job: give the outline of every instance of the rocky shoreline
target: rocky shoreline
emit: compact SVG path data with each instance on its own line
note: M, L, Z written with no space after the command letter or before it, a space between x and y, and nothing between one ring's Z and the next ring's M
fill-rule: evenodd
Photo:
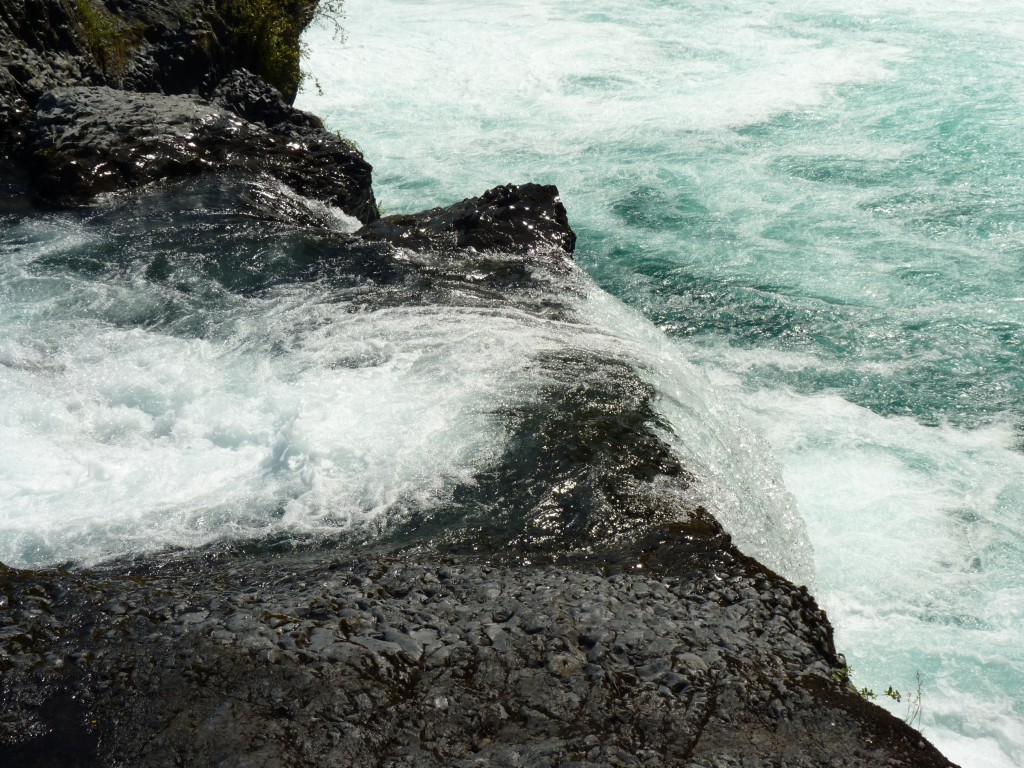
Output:
M415 515L374 541L261 541L131 557L88 568L71 565L28 572L0 566L0 764L7 766L737 766L951 766L919 733L861 697L850 685L827 619L808 593L740 552L706 510L680 500L693 478L660 436L653 391L627 362L609 357L565 353L536 360L550 382L539 399L502 412L509 441L494 465L459 487L441 513ZM257 226L285 226L298 243L293 263L246 269L244 280L221 278L226 291L255 292L279 281L323 281L348 291L363 309L382 305L515 306L535 317L563 318L573 286L575 237L555 187L510 184L445 208L380 219L371 184L371 167L357 150L254 73L253 52L231 45L232 4L223 0L0 0L0 216L25 217L56 208L88 210L101 219L147 222L164 208L201 222L212 194ZM83 2L129 36L130 45L106 53L88 33ZM208 271L224 270L229 250L213 231ZM173 280L176 266L166 260L145 265L146 279ZM263 193L268 182L286 185L301 201ZM351 227L322 212L325 205L345 212Z

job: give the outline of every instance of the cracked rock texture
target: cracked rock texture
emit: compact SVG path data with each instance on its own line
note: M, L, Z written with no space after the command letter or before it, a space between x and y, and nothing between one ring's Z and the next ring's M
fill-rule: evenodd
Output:
M0 713L0 758L4 765L261 766L926 766L949 765L917 733L832 680L837 666L824 618L808 594L727 549L723 568L674 574L656 568L607 569L486 565L461 558L425 559L406 556L330 557L322 553L248 558L212 553L156 564L141 561L87 572L4 573L0 584L3 691Z
M117 36L126 39L125 60L113 73L98 60L90 45L76 0L0 0L0 181L45 206L67 207L91 203L100 193L134 188L157 180L214 171L232 170L273 176L301 194L337 207L365 224L379 217L371 186L371 167L352 143L325 129L318 118L293 108L280 93L247 70L253 51L227 45L231 37L218 0L146 0L97 4L115 15L122 27Z
M467 199L445 208L436 208L416 214L391 216L375 221L356 233L368 241L384 241L415 251L473 248L478 251L497 251L505 253L526 253L534 251L563 251L568 257L574 250L576 237L569 225L567 213L554 186L533 184L515 185L511 184L489 190L479 197Z
M0 0L0 150L12 148L9 140L29 118L42 94L54 88L78 85L107 85L121 90L173 94L196 93L208 96L223 79L237 69L258 69L257 50L236 38L228 22L231 15L225 0L88 0L98 12L106 11L114 21L122 58L116 62L105 62L92 47L78 0Z

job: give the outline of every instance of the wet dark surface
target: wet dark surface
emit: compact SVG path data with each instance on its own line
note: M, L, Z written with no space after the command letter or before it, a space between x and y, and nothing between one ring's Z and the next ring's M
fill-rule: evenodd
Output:
M826 620L809 596L735 551L709 527L665 528L647 543L653 552L688 551L691 556L670 564L656 558L608 566L494 566L483 556L342 555L324 550L255 556L224 550L125 561L89 571L3 572L0 593L5 605L0 754L8 765L50 765L61 756L56 744L73 745L77 765L416 765L781 765L948 765L913 731L867 703L835 679L838 668Z

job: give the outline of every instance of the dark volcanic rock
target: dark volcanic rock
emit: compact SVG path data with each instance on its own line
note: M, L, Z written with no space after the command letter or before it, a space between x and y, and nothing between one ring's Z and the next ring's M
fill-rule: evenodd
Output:
M285 125L298 130L321 130L325 127L319 117L295 108L286 103L280 92L247 70L240 69L233 72L216 87L211 98L215 102L250 122L262 124L266 129Z
M42 94L55 88L79 85L106 85L127 91L208 94L232 70L258 68L260 51L249 41L240 38L231 27L230 5L220 0L87 0L109 28L103 30L103 45L96 47L90 40L88 26L77 0L0 0L0 126L26 120ZM291 3L305 13L312 13L313 4ZM295 36L308 19L296 19Z
M58 206L86 203L99 193L134 187L162 179L207 172L232 170L270 174L304 195L330 203L365 222L377 216L371 185L371 167L353 145L319 128L281 120L270 126L249 122L235 113L197 97L122 92L104 87L74 87L49 92L40 99L37 114L28 129L34 172L34 189L38 199ZM244 95L231 106L245 108Z
M8 161L7 155L19 145L24 124L30 119L39 96L48 89L65 85L89 82L95 70L74 15L74 0L0 0L0 159Z
M103 70L103 83L123 90L166 93L170 94L199 93L206 95L226 75L235 68L252 65L247 54L231 46L230 28L220 12L224 3L219 0L105 0L105 6L116 14L130 38L125 50L125 62L120 66Z
M109 85L130 90L180 93L200 90L205 82L209 88L239 63L233 61L217 35L224 36L224 27L211 0L137 0L94 5L99 10L108 7L117 14L109 17L117 24L109 30L119 61L108 61L91 46L77 0L0 0L0 148L9 150L18 144L20 130L30 118L42 94L55 88L82 85Z
M290 107L294 92L284 96L247 70L265 65L266 51L230 23L241 5L207 0L0 0L0 160L0 190L7 196L25 193L25 171L38 178L30 193L40 203L59 206L85 204L97 193L133 187L158 179L213 170L265 171L300 193L336 205L365 224L379 217L371 188L371 168L353 144L326 130L317 117ZM277 39L278 50L298 50L298 36L316 6L307 0L283 0L281 7L294 40ZM226 120L198 96L213 96L219 105L245 122ZM90 8L100 21L89 21L80 8ZM193 98L172 98L165 94L193 94Z
M254 766L814 766L948 766L913 730L878 710L833 678L838 669L826 620L807 594L727 548L712 568L618 570L489 566L478 562L387 557L330 559L318 553L248 559L216 554L88 572L0 572L0 674L0 763L5 765ZM667 531L658 544L672 548Z
M631 558L638 541L658 525L679 523L683 517L706 538L716 538L717 546L729 546L729 539L709 516L680 502L693 479L655 430L665 428L655 409L655 389L643 381L631 363L611 356L566 350L536 357L531 365L548 383L533 398L502 413L507 438L503 455L482 473L456 488L446 508L443 531L432 531L434 546L444 546L448 552L485 552L504 562L615 562L625 550ZM407 526L415 531L422 523L422 513L414 513Z
M508 253L524 253L559 250L568 255L574 251L576 237L569 224L566 212L555 186L533 184L509 185L489 190L479 197L467 199L445 208L436 208L416 214L385 217L359 230L356 234L367 240L384 241L416 251L474 248L478 251L496 251Z

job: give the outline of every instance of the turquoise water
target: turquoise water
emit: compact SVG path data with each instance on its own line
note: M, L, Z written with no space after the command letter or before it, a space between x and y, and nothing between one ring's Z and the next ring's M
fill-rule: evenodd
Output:
M388 213L452 202L509 180L557 183L579 236L577 259L600 286L653 321L664 334L648 340L653 356L680 354L698 366L703 388L766 438L815 548L813 587L830 614L858 685L912 691L921 680L921 728L949 757L967 767L1024 765L1024 334L1024 79L1024 17L1015 3L865 2L853 7L825 0L731 3L596 0L586 3L517 0L495 5L431 0L348 0L344 43L323 30L309 32L311 80L298 101L358 143L375 166L375 190ZM672 410L671 381L664 380L664 408ZM884 701L897 715L908 716L907 704Z

